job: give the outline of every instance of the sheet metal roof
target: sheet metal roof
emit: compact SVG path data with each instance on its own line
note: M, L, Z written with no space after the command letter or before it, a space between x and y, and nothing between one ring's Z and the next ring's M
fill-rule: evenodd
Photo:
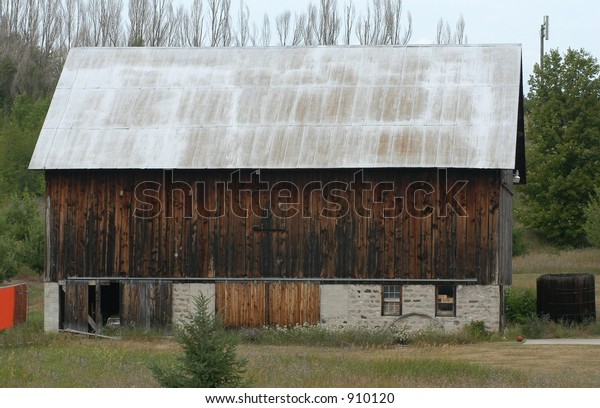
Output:
M475 46L196 48L75 48L70 51L30 164L31 169L161 168L340 168L409 167L514 168L520 96L521 92L521 45Z

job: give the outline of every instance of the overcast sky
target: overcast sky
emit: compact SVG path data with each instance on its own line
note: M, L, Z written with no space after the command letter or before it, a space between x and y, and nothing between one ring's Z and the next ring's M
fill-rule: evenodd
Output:
M449 22L452 28L461 15L465 18L468 44L503 43L520 43L523 47L524 82L527 82L535 63L539 61L540 43L539 31L544 15L548 15L550 20L549 27L550 39L544 43L546 50L558 48L562 53L570 47L576 49L583 48L600 59L600 1L595 0L421 0L403 0L404 13L410 12L413 20L413 34L409 44L434 43L437 23L440 17ZM283 11L302 12L310 2L318 4L320 0L243 0L249 7L251 20L260 23L265 12L270 16L272 29L274 30L274 18ZM354 0L357 10L357 15L366 10L367 0ZM233 16L235 20L240 0L232 0ZM345 0L337 0L341 13ZM275 45L276 38L273 32L272 41ZM184 4L193 0L179 0Z

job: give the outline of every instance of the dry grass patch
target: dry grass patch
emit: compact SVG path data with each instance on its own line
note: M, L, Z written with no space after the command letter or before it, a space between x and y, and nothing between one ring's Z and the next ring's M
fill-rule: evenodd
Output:
M596 387L600 382L600 351L598 347L586 346L532 346L525 348L516 341L454 346L417 347L402 347L383 349L324 348L271 346L241 346L240 351L250 362L250 367L255 376L255 385L259 387L564 387Z

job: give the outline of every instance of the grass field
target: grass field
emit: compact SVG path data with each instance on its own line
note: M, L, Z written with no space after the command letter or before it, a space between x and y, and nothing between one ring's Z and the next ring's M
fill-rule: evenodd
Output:
M536 280L540 275L550 273L554 274L561 273L591 273L596 275L596 310L600 311L600 284L598 284L598 278L600 275L600 249L588 248L583 249L558 251L545 247L523 256L513 258L513 282L512 286L518 288L536 288Z
M256 387L598 387L600 383L600 346L524 346L514 340L514 332L509 331L509 338L471 344L392 346L386 347L366 346L324 347L292 345L241 344L238 349L239 354L248 360L248 374ZM180 347L171 339L147 335L128 336L119 341L77 336L64 333L46 335L42 330L43 295L41 282L30 280L30 312L28 325L0 332L0 387L158 387L149 368L152 362L170 362ZM514 259L514 287L535 287L535 280L541 273L563 273L586 272L600 274L600 250L584 250L553 252L540 251Z

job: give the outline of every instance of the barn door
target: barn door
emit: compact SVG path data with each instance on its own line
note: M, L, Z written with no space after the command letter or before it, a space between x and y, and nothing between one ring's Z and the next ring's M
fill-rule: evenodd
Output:
M156 329L167 332L171 332L172 312L172 284L169 282L160 282L147 281L143 282L123 282L121 288L121 324L130 327L138 327L144 329Z
M84 332L88 332L89 319L88 318L88 297L89 287L87 282L69 281L63 285L64 293L64 318L63 322L65 330L72 330Z
M318 323L320 316L320 288L318 284L302 282L281 282L277 283L257 282L236 282L234 283L220 283L216 285L216 308L221 314L223 324L227 327L260 327L265 325L272 326L287 326L306 323L313 324Z

